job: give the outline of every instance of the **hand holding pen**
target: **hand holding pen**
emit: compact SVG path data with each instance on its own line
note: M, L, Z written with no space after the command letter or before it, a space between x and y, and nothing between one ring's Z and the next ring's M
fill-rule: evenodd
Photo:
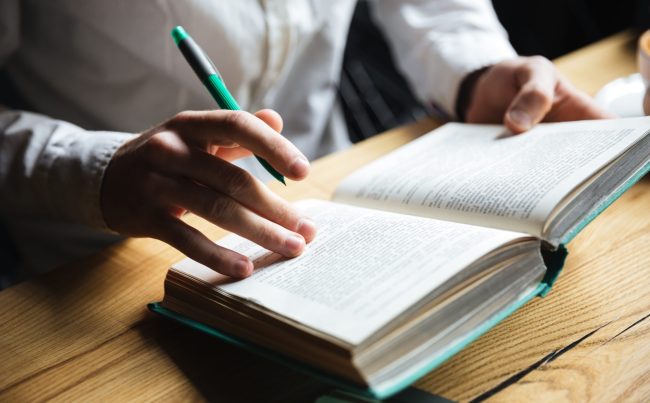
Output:
M198 77L210 93L221 109L232 110L240 110L240 107L228 90L221 76L211 60L181 26L176 26L171 33L173 38L179 49ZM256 158L265 169L276 179L281 183L286 185L283 175L274 169L272 165L262 158L256 155Z
M314 237L316 230L314 223L297 212L292 205L278 196L246 171L232 164L232 160L255 154L281 175L297 180L307 177L310 165L304 155L280 133L283 124L280 116L272 110L262 110L253 115L247 112L230 110L182 112L165 122L144 132L118 149L106 169L101 194L101 206L105 221L112 230L128 236L147 236L159 239L173 246L191 258L225 275L241 278L251 274L254 266L245 256L219 246L181 219L185 211L190 211L227 230L238 234L268 249L288 257L297 256Z

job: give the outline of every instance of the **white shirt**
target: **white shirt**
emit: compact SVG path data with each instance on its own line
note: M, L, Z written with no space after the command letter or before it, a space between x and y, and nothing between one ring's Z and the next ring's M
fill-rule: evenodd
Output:
M242 0L232 1L198 0L177 1L129 0L0 0L0 60L26 102L43 115L17 111L0 112L0 217L29 266L40 269L55 266L81 253L97 244L87 235L86 227L106 229L98 203L103 173L115 150L131 136L184 110L214 109L215 104L174 45L169 33L174 26L182 24L214 61L234 96L245 111L271 107L283 115L284 134L311 159L348 146L349 141L336 107L336 93L346 38L355 2L350 0ZM516 56L488 0L440 0L418 1L380 0L371 2L373 16L386 34L399 66L422 101L434 103L452 115L460 81L469 71ZM259 166L243 162L244 166L261 176Z

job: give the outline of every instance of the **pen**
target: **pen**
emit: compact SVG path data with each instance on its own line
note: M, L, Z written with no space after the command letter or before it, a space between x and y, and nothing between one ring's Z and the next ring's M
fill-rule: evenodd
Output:
M181 26L176 26L171 32L172 37L179 49L198 77L208 90L221 109L234 110L239 110L241 109L234 98L230 93L217 69L206 54ZM286 185L283 175L274 169L267 161L262 158L255 156L261 165L276 179L283 184Z

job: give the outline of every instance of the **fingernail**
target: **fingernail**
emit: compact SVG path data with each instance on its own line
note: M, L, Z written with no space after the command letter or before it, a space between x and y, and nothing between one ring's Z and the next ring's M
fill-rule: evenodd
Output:
M245 260L241 260L235 263L235 272L243 277L245 277L251 274L253 270L253 266L251 261Z
M532 125L532 120L529 114L523 111L518 109L514 109L509 112L509 117L511 121L520 127L525 130L529 129Z
M317 230L316 224L311 219L307 218L303 218L298 222L297 232L301 234L307 242L311 241L315 237Z
M290 168L291 171L294 176L301 178L307 175L309 170L309 163L304 157L300 156L293 162Z
M287 238L285 242L285 246L287 251L289 255L294 256L301 252L305 245L305 241L303 237L295 234L290 234Z

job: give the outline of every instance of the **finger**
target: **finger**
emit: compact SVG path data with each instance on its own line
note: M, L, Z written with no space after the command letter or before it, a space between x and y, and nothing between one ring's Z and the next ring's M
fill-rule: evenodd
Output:
M167 243L180 251L190 258L222 274L236 278L244 278L250 276L253 271L253 264L247 257L238 253L215 244L199 231L178 219L167 216L158 220L160 226L157 232L157 238Z
M520 88L519 91L508 108L504 117L504 122L507 127L515 133L519 133L528 130L541 121L551 109L557 82L557 75L552 64L545 59L539 58L528 58L529 62L523 64L516 74L517 82Z
M251 151L245 148L241 147L225 148L221 147L216 152L215 156L226 161L232 162L242 158L249 157L253 155Z
M280 115L272 109L264 109L255 113L254 115L263 121L273 129L279 133L283 130L283 121ZM254 155L251 151L245 148L241 147L226 148L220 147L216 154L218 157L227 161L232 161Z
M224 160L231 162L243 158L253 156L253 153L249 150L240 146L228 148L219 147L218 151L213 154ZM270 109L265 109L255 113L255 115L269 125L274 130L278 132L278 133L282 131L283 125L282 119L278 113Z
M308 242L315 238L316 228L312 221L300 215L291 204L271 191L252 175L243 169L195 148L188 156L175 165L175 170L182 175L206 186L217 192L228 196L252 211L292 231L298 232Z
M236 147L228 148L220 147L215 155L224 160L231 162L245 157L249 157L253 155L251 151L243 147ZM282 131L283 126L283 122L281 117L278 113L271 109L264 109L255 113L254 115L263 121L273 129L279 133Z
M231 111L218 110L205 112L183 112L167 123L167 127L179 133L189 141L197 142L205 144L217 144L229 147L239 145L249 150L268 161L273 167L286 176L293 179L301 179L307 176L309 169L309 164L305 156L289 141L264 122L252 114L242 111Z
M300 254L305 246L305 239L299 234L291 231L256 214L229 197L193 182L185 180L176 180L170 179L163 191L163 197L174 205L182 207L229 231L236 233L262 246L267 249L287 257L294 257Z
M570 121L579 120L600 119L615 118L616 116L602 108L595 102L595 100L583 92L578 90L565 80L561 78L558 86L556 98L552 111L546 116L545 121L553 122L560 121Z
M255 116L262 120L274 130L279 133L281 133L283 128L283 121L280 115L275 111L271 109L264 109L255 113Z
M283 121L280 115L272 109L264 109L255 113L254 115L263 121L273 129L279 133L283 130ZM234 161L245 157L249 157L253 155L251 151L243 147L237 146L239 147L227 148L220 147L216 154L218 157L227 161Z

